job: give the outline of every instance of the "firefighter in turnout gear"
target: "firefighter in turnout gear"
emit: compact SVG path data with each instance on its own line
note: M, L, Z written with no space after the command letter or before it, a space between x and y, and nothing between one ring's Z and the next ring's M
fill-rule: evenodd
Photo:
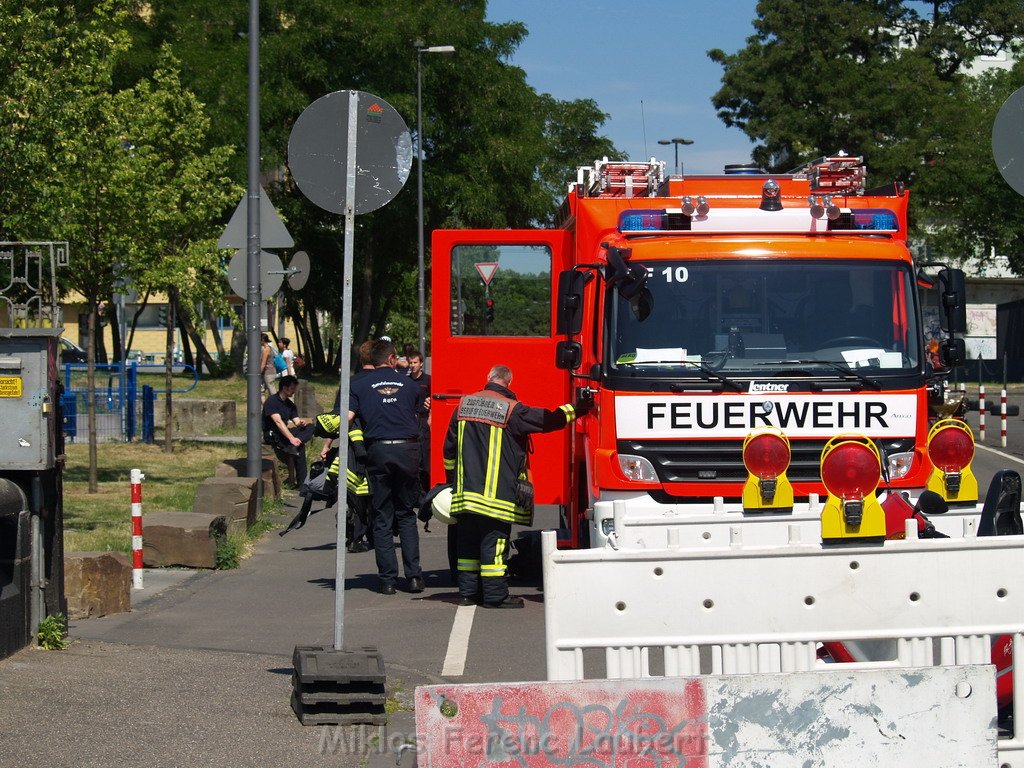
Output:
M528 476L529 436L534 433L551 432L563 428L591 409L592 401L585 399L550 410L529 407L519 402L511 390L512 372L507 366L497 365L490 370L484 390L462 398L449 424L443 451L446 476L453 489L451 512L456 519L458 585L462 606L481 602L485 608L522 608L523 599L509 596L506 564L512 524L531 525L533 516L533 492Z
M369 487L365 471L366 453L361 425L355 419L350 426L348 434L348 460L346 494L347 508L346 545L349 552L363 552L372 547L368 525ZM341 419L336 412L327 412L318 415L314 421L314 436L325 438L326 442L321 456L328 466L325 471L309 478L300 491L304 499L302 508L280 535L285 535L288 531L302 527L310 515L313 501L318 500L326 502L326 508L334 505L337 499L337 482L340 465L338 449L331 446L339 438Z

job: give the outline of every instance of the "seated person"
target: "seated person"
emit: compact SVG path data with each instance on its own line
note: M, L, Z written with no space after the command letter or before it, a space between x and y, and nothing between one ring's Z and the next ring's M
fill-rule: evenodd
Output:
M286 375L280 378L278 392L268 397L263 406L263 432L265 442L271 445L277 457L286 467L288 475L284 485L299 488L306 479L307 471L305 444L313 436L313 428L309 420L299 417L297 407L292 399L298 387L298 381L294 376Z

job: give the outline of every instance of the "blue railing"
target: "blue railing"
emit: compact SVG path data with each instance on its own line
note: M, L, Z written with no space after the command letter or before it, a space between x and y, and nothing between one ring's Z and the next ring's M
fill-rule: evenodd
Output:
M97 438L107 441L133 441L137 431L138 373L163 372L166 368L160 364L144 364L129 362L125 367L121 363L95 365L96 386L93 401L97 424ZM73 443L85 426L78 419L88 413L87 364L65 363L64 368L64 391L61 402L64 420L64 432L67 439ZM145 385L142 388L142 438L144 442L152 442L154 433L153 404L158 394L165 394L168 390ZM171 389L171 393L185 393L194 389L200 380L194 366L177 364L172 367L174 375L191 374L192 382L188 387Z

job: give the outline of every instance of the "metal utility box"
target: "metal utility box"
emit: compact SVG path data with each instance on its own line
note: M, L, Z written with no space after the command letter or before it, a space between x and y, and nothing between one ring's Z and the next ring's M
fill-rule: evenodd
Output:
M58 362L60 329L0 329L0 424L5 425L0 435L0 468L7 470L47 470L55 467L56 437L62 426L57 423L58 405L55 389L58 380Z
M13 654L32 641L40 621L50 614L66 613L63 566L63 496L62 477L64 453L58 360L60 328L0 328L0 459L0 659Z

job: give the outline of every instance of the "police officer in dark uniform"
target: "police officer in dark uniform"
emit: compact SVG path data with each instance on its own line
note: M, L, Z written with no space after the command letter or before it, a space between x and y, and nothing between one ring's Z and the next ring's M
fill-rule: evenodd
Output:
M373 512L374 544L381 594L395 595L398 570L392 527L396 522L402 551L403 568L409 592L418 593L425 589L420 562L416 511L419 497L419 428L416 414L422 404L421 389L407 376L395 371L397 356L393 342L382 340L373 341L370 358L375 370L353 379L348 414L350 422L358 415L362 421L364 441L367 449L367 472Z
M509 596L506 559L512 524L531 525L533 511L532 486L526 483L529 436L534 433L551 432L565 427L592 408L592 400L581 399L553 410L529 407L518 401L510 388L512 374L508 366L496 365L490 370L484 390L462 398L451 419L444 443L444 464L448 481L453 487L451 512L456 518L458 585L462 606L479 602L486 608L523 608L523 598Z

